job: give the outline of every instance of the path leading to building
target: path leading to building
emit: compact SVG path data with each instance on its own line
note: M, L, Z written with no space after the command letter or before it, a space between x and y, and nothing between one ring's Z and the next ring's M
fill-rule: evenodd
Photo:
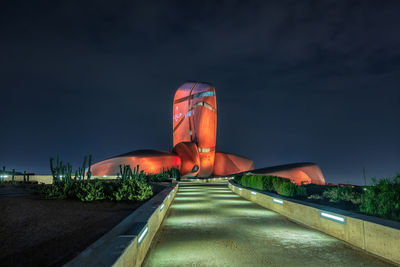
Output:
M226 184L198 184L182 183L173 204L169 215L164 221L154 240L143 266L270 266L390 266L389 264L362 251L353 248L341 241L327 235L292 222L279 214L266 209L240 197L230 191Z

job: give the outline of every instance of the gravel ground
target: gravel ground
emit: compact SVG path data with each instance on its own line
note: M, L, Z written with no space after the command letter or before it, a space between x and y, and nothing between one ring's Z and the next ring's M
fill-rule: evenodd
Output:
M170 214L164 221L152 244L151 248L142 266L306 266L391 266L391 265L369 254L354 248L339 240L314 230L299 225L272 211L266 209L240 197L229 190L226 185L194 184L181 184L174 202L170 209Z
M85 203L77 201L59 200L45 200L34 194L31 186L24 187L6 187L0 188L0 266L60 266L67 262L111 229L143 203L119 203L107 202L101 202ZM166 185L153 184L153 190L155 194L164 189Z

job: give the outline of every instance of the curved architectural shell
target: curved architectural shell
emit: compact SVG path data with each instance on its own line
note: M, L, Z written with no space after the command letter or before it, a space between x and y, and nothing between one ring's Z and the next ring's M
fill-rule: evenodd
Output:
M216 152L215 157L214 167L213 174L215 176L226 176L238 173L243 172L249 171L254 169L254 164L252 160L232 154L228 153Z
M200 159L200 163L198 177L208 177L212 174L214 165L216 140L216 129L217 117L215 89L211 84L200 82L188 82L180 86L176 92L174 99L173 110L173 147L182 142L192 142L196 144L198 148Z
M181 161L180 174L184 177L196 177L200 169L200 158L197 145L195 143L191 142L181 142L174 147L174 152L180 157Z
M305 162L307 163L297 163L277 166L254 170L250 173L259 174L272 175L290 179L294 183L299 185L303 183L304 184L311 184L309 183L315 184L324 185L325 181L324 177L320 168L317 164L313 163Z
M130 165L133 170L138 164L140 169L147 173L159 173L165 171L165 170L174 168L179 169L181 164L181 160L177 154L163 151L155 150L137 150L101 161L95 164L91 167L91 171L93 176L113 176L119 174L120 170L119 165Z

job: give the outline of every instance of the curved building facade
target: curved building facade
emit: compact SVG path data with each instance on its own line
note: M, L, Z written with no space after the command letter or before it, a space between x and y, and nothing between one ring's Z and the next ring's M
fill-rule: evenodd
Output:
M104 160L93 165L91 169L94 176L105 176L118 175L121 165L129 165L133 168L139 165L141 170L147 173L158 173L171 168L179 169L182 177L195 177L204 178L212 176L227 176L239 173L251 172L257 174L268 174L288 178L297 184L306 183L325 184L324 178L318 165L311 163L301 163L278 166L255 170L253 161L243 157L228 153L216 152L217 106L215 89L210 83L200 82L186 82L178 88L174 96L172 125L173 129L173 147L172 152L153 150L138 150Z
M200 159L199 170L197 174L198 177L209 177L213 171L215 156L217 117L216 100L215 89L211 84L198 82L187 82L178 88L175 94L173 108L173 147L182 142L193 142L197 147Z

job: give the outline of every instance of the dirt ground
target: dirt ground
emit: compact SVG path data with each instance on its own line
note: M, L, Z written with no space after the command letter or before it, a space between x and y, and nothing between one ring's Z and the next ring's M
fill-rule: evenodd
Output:
M6 187L0 188L0 266L60 266L67 262L115 226L134 210L142 203L123 203L103 202L83 203L78 201L56 200L49 200L41 199L38 195L34 195L30 187L25 188L14 188ZM155 194L163 189L163 186L156 186L153 190Z
M312 229L307 228L290 221L281 215L257 205L231 192L226 185L186 184L181 183L178 193L171 207L169 216L165 219L152 243L151 248L142 266L391 266L390 264L360 250L356 249L337 239Z

